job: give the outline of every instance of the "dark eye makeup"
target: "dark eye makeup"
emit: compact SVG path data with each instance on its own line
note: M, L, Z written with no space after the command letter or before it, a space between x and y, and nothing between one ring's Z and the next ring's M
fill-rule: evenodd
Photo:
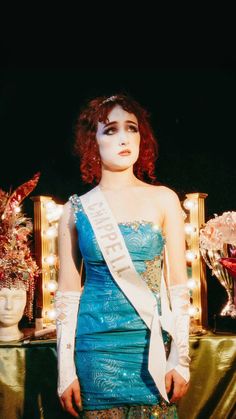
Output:
M119 130L117 126L116 125L112 125L114 126L105 127L103 133L103 134L107 135L111 135L115 134ZM136 133L139 132L138 126L135 124L128 124L126 128L126 129L128 132L132 132Z

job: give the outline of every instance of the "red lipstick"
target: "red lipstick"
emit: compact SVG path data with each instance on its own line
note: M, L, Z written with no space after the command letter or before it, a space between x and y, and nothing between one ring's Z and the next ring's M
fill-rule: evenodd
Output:
M127 149L124 149L126 150L122 150L121 152L117 153L122 156L127 156L131 154L131 150Z

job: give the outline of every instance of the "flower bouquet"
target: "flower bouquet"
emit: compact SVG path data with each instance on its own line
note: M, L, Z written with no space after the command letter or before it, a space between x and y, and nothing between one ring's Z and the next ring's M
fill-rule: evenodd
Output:
M236 267L236 212L232 211L228 211L219 216L215 214L214 218L209 220L200 230L200 251L206 263L211 270L212 274L216 276L221 284L226 290L228 297L227 303L221 312L221 316L231 316L232 318L236 318L236 303L235 299L236 295L235 289Z

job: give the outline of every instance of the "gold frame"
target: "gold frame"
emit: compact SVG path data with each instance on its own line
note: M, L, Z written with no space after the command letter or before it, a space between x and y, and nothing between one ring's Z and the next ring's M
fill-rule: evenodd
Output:
M184 209L187 217L185 221L193 226L194 230L191 234L186 234L186 239L187 249L193 253L194 257L192 261L186 263L191 264L191 276L196 286L190 290L191 300L192 306L196 308L196 314L193 316L192 321L197 329L203 327L207 327L208 325L207 291L206 270L205 263L200 253L199 240L199 234L201 226L205 223L205 200L208 195L204 193L195 192L197 193L190 193L186 194L186 199L182 202L183 208L186 201L191 204L189 210Z
M42 317L45 324L54 322L54 319L48 317L49 310L53 310L54 302L54 293L48 290L48 284L51 279L57 281L58 269L58 260L53 267L49 267L45 262L48 255L52 252L58 258L57 238L51 239L46 238L45 232L54 222L57 227L57 221L50 222L47 218L46 209L46 205L49 201L62 208L61 204L56 204L51 196L37 196L31 198L34 203L34 226L35 250L36 260L42 271L37 283L36 294L37 294L36 303L36 317ZM186 199L181 203L184 208L185 200L192 202L192 207L187 210L183 208L186 219L185 221L191 224L194 228L194 232L190 234L186 234L186 242L188 250L194 251L195 257L191 262L191 271L192 279L195 281L196 287L190 290L192 307L196 307L196 314L192 316L192 321L196 328L207 327L208 322L207 303L207 288L205 263L200 253L199 246L199 232L201 227L205 222L205 199L208 194L196 192L198 193L190 193L186 194ZM80 266L81 275L83 271L83 260Z
M53 314L54 306L54 297L56 286L54 290L48 286L56 283L58 278L58 244L57 237L48 238L46 233L49 228L53 226L57 229L58 219L48 220L47 215L47 204L53 204L57 209L63 206L55 203L55 202L51 196L36 196L31 198L34 203L34 229L35 251L35 256L37 263L40 268L41 272L37 280L36 291L36 299L35 303L36 307L36 319L42 319L41 326L51 324L49 323L54 323L55 318ZM48 264L47 259L51 254L55 257L55 262L51 265Z

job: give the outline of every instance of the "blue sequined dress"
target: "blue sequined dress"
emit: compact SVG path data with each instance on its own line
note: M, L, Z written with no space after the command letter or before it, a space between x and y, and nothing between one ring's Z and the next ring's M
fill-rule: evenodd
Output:
M79 306L75 345L75 362L81 388L84 417L93 418L177 418L176 406L165 402L160 395L148 370L148 353L150 334L149 330L132 305L117 284L110 273L101 252L91 225L84 211L80 199L76 194L69 198L75 213L75 221L78 234L78 243L85 265L86 277L84 287ZM138 221L118 224L136 269L158 298L160 285L164 240L161 230L150 221ZM169 335L163 330L163 339L167 349L169 346ZM158 305L160 311L160 303L158 299Z

